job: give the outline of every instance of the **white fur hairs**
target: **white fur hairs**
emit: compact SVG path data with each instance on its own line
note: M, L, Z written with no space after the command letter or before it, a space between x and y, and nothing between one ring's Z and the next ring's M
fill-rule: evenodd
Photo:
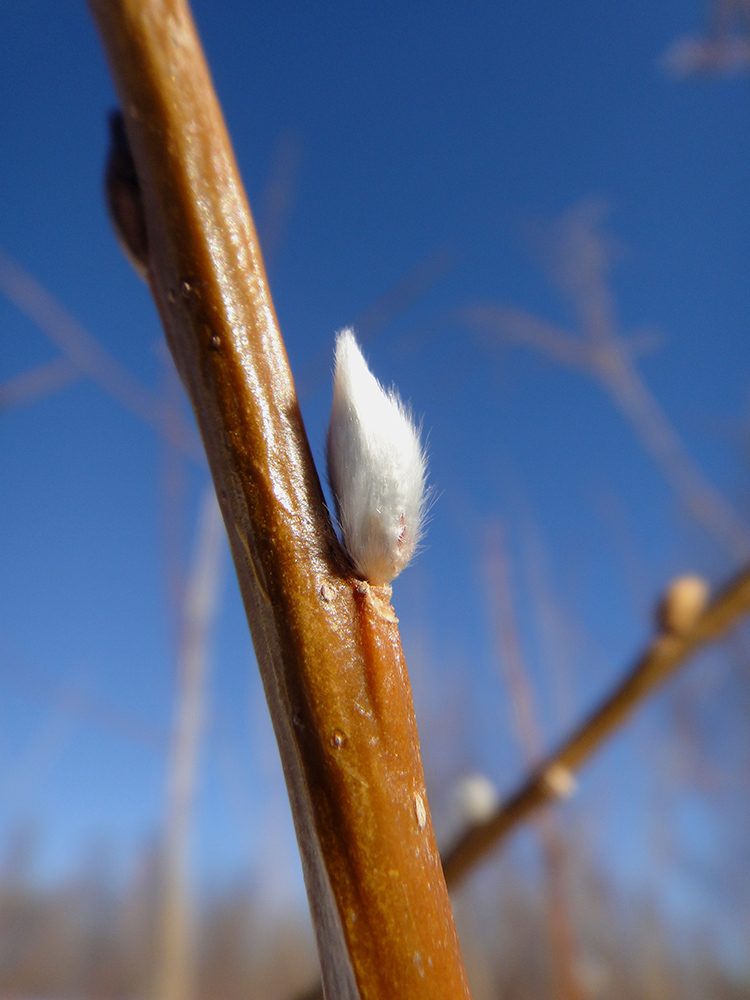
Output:
M327 440L328 475L335 501L344 544L357 570L367 581L376 586L388 584L404 569L413 556L422 534L426 508L426 459L415 424L395 388L386 392L370 371L350 328L338 332L336 339L333 402Z

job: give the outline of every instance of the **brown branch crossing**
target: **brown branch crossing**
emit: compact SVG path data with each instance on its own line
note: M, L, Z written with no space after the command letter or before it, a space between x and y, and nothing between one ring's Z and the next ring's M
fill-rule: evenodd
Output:
M745 569L730 582L701 613L695 601L695 582L693 577L685 588L670 588L660 608L660 620L666 627L653 640L624 679L557 750L548 756L507 800L485 821L468 829L443 857L444 874L450 887L454 886L486 855L538 807L565 794L572 782L574 773L656 688L705 645L720 638L744 616L750 613L750 569Z
M373 588L354 578L335 537L310 453L247 202L189 9L183 0L89 0L116 84L138 181L131 188L142 204L146 243L131 248L137 258L147 253L146 271L176 365L192 401L224 517L287 781L327 993L330 998L449 1000L469 995L427 804L410 688L389 590Z

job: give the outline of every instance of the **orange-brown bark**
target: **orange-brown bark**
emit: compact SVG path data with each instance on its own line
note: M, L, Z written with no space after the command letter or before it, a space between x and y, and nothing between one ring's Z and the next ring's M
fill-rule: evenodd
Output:
M224 517L288 785L328 997L437 999L469 996L427 804L409 681L389 596L356 580L336 540L310 453L251 218L221 114L187 4L182 0L90 0L118 91L136 170L147 230L148 277L180 375L192 401Z

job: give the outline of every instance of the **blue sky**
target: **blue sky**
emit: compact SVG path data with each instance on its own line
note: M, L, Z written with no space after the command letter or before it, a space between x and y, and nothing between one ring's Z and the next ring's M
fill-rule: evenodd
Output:
M678 35L699 33L706 17L701 3L531 3L257 5L201 1L193 7L268 258L272 290L320 472L330 397L331 350L335 329L362 320L366 352L379 379L397 384L428 432L435 503L425 551L394 587L437 809L447 802L442 783L463 769L481 768L506 790L523 767L494 645L484 562L487 523L501 521L511 563L522 637L548 743L605 690L649 635L648 608L671 575L692 568L719 581L739 564L687 515L626 420L590 376L478 332L464 318L471 303L513 305L577 334L575 311L544 269L551 227L575 205L602 204L600 229L618 245L608 280L621 333L647 328L655 343L637 367L696 463L742 516L747 513L747 438L750 289L748 77L669 78L657 60ZM125 868L162 821L165 756L174 690L175 653L164 580L164 449L156 432L84 376L56 392L0 412L0 848L22 820L40 829L40 874L54 877L73 865L93 839L104 838ZM155 308L113 239L101 196L107 112L116 103L98 40L84 4L32 0L3 8L0 72L0 247L57 299L126 370L157 395L168 383ZM298 893L293 847L274 746L228 557L214 638L209 713L196 822L195 865L202 880L291 869L289 893ZM647 795L640 741L659 727L659 701L584 776L581 796L595 810L597 792L617 781L623 789L599 835L598 849L624 877L648 883L651 870L644 816ZM0 384L59 356L58 348L4 295L0 295ZM186 461L182 499L168 514L188 559L206 475L202 462ZM554 612L544 632L531 595L543 576ZM400 282L412 287L369 328L366 317ZM702 824L688 818L679 829L705 846ZM549 649L558 656L559 698L550 682Z

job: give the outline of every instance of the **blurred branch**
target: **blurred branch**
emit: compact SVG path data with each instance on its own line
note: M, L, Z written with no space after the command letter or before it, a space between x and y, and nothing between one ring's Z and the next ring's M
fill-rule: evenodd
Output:
M709 4L709 12L712 35L716 37L723 37L730 36L733 31L745 33L750 32L750 0L712 0Z
M161 913L156 992L156 1000L189 1000L193 993L193 972L194 950L192 943L193 916L188 876L190 841L200 743L205 713L206 683L210 631L215 617L220 579L220 559L223 537L221 514L212 487L208 487L204 494L196 547L195 562L185 591L177 696L177 710L169 765L161 895Z
M506 341L535 349L552 360L579 369L585 369L590 361L585 345L576 337L520 308L498 306L490 303L473 303L462 311L462 317L469 325L494 335L501 332Z
M537 717L530 674L523 654L511 582L511 568L500 523L494 522L488 526L484 541L486 580L495 626L498 657L515 712L517 733L524 759L529 766L540 754L541 732ZM565 866L566 850L560 833L552 824L548 815L541 815L538 829L544 875L546 911L551 956L556 982L556 993L563 1000L582 1000L583 993L579 979L576 943L566 891Z
M56 679L40 670L25 655L21 655L9 646L4 635L0 634L0 654L2 685L40 704L51 707L55 713L62 713L93 723L105 731L153 751L162 752L166 744L166 734L159 728L92 693L83 683L70 681L60 684Z
M667 75L679 80L705 74L738 75L747 73L750 68L750 40L741 36L728 36L724 38L697 38L686 36L681 36L671 43L658 60L658 64Z
M600 746L606 739L622 726L651 693L704 646L719 639L743 617L750 612L750 569L745 569L727 584L695 621L682 631L662 631L656 635L630 671L614 690L555 751L551 753L489 819L468 829L444 856L443 867L448 886L454 886L483 858L536 809L544 803L568 794L572 787L574 773ZM674 624L684 627L692 616L674 618Z
M164 577L170 623L176 649L181 639L181 632L187 573L184 554L188 533L186 521L186 455L161 436L160 441L159 484L161 525L159 535L162 542ZM161 395L168 405L178 408L182 397L182 387L170 353L164 341L159 341L157 352L161 368Z
M184 0L90 0L119 94L147 229L148 277L180 375L193 404L222 509L287 782L327 994L331 1000L393 1000L455 1000L469 993L428 809L410 687L388 588L374 588L352 577L332 527L310 451L266 279L256 233L192 18Z
M750 66L750 3L746 0L713 0L708 6L708 31L704 37L681 36L671 44L658 60L660 66L670 76L680 79L695 75L712 73L735 74L746 72Z
M53 712L34 733L12 767L0 777L0 791L6 803L15 795L27 796L33 791L33 786L59 755L62 747L69 738L73 729L73 720L70 714L59 711L55 705Z
M3 683L14 687L26 696L46 705L50 705L57 711L92 722L109 733L114 733L125 739L150 750L162 751L166 743L165 734L145 721L132 716L92 695L79 684L68 683L55 689L52 679L31 673L26 662L19 665L20 669L10 672L7 668L10 664L5 660Z
M360 343L365 344L384 328L425 296L427 292L454 267L453 255L444 245L432 251L416 265L402 276L381 296L372 303L354 319L352 325L357 332Z
M153 427L175 446L195 459L201 456L199 444L192 429L187 425L178 411L169 406L126 371L66 309L38 282L0 250L0 289L61 351L78 372L89 377L133 414Z
M571 334L523 310L477 302L463 309L461 315L470 326L515 344L531 347L555 361L585 371L598 381L634 430L689 514L734 558L750 558L750 529L694 462L677 432L636 369L633 357L642 349L642 333L627 339L616 332L615 300L606 281L613 257L609 239L598 230L604 209L600 203L591 200L573 207L556 225L547 243L553 280L574 304L581 325L582 335Z
M57 358L50 362L37 366L11 378L0 384L0 411L33 402L70 384L78 378L80 374L77 368L66 358Z
M287 133L278 137L274 145L271 169L260 200L257 229L267 271L271 271L280 249L296 191L302 151L299 139L294 133Z
M363 346L373 339L387 326L424 296L452 267L451 255L446 248L438 248L403 275L349 324L356 330L359 343ZM297 379L299 397L303 400L326 379L331 369L330 344L326 344L304 366Z
M488 525L484 538L483 545L487 591L491 604L491 612L494 620L497 655L514 710L518 740L525 760L529 763L538 756L541 739L540 729L536 715L528 669L523 656L510 579L510 569L502 531L500 523L496 521Z

